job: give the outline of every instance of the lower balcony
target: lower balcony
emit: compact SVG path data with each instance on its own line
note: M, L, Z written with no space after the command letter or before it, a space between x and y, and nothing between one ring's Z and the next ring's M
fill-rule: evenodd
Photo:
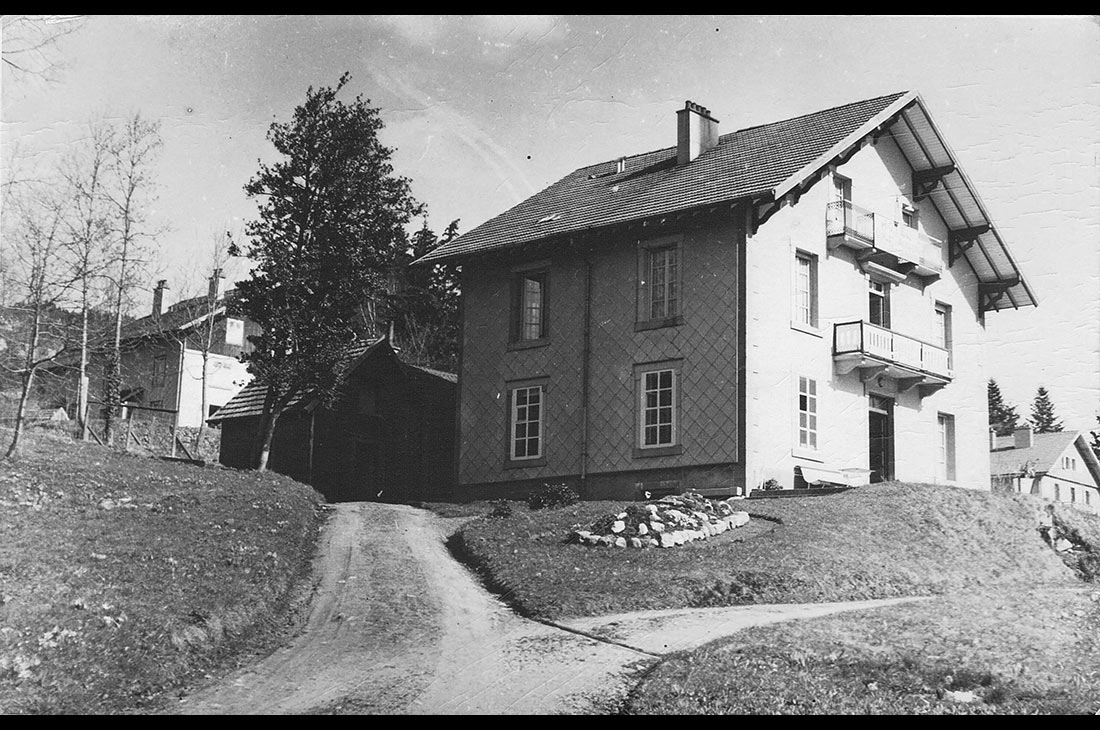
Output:
M885 377L895 381L900 393L919 386L922 397L943 387L953 380L949 350L864 321L834 324L833 358L837 372L843 376L857 369L865 383L877 377Z

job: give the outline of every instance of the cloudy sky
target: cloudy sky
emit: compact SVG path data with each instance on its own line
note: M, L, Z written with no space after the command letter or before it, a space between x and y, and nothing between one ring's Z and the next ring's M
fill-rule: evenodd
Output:
M1046 385L1068 427L1090 428L1100 405L1100 28L1095 18L1077 17L477 16L169 17L93 16L56 44L57 71L51 83L4 69L0 91L2 165L18 150L23 165L43 166L95 116L123 117L135 111L161 122L164 141L157 216L169 229L160 239L162 273L170 279L186 276L220 230L239 227L256 213L241 188L271 151L264 135L272 120L286 120L309 86L333 85L345 70L352 74L348 98L360 93L381 111L397 171L411 179L414 194L428 206L429 224L439 232L455 218L466 231L583 165L674 144L676 111L688 98L713 110L723 133L899 90L918 90L1040 299L1040 308L991 314L988 319L990 373L1024 416L1037 385Z

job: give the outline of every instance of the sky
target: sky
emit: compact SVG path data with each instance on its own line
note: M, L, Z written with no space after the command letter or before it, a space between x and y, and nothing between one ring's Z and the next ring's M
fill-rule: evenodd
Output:
M156 278L192 282L216 235L241 229L257 212L242 190L261 162L275 159L265 135L272 121L286 121L309 87L334 86L344 71L352 75L344 100L361 95L379 109L385 126L380 135L437 233L457 218L465 232L582 166L675 144L675 112L688 98L712 110L723 133L902 90L917 90L1041 302L1039 307L988 314L986 364L1007 399L1026 418L1037 386L1046 386L1067 428L1094 428L1100 394L1100 22L1089 16L528 16L89 16L51 49L58 66L51 82L5 69L0 80L0 165L45 166L96 117L123 118L136 112L160 122L163 143L154 216L163 226Z

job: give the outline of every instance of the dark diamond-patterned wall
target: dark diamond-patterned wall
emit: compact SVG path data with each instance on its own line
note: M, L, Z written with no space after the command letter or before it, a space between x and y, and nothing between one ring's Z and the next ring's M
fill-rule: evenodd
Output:
M728 220L683 231L681 247L683 295L681 324L636 331L638 246L647 239L638 235L593 241L587 257L591 263L591 337L587 473L594 474L737 462L737 400L736 263L738 232L734 221ZM463 266L464 347L460 379L461 397L459 482L470 484L572 475L582 473L582 381L585 279L584 254L556 254L550 264L548 341L544 346L508 349L511 266L500 262L474 261ZM678 439L682 453L658 456L636 457L636 420L635 365L666 360L679 361ZM507 383L546 377L545 465L507 469Z

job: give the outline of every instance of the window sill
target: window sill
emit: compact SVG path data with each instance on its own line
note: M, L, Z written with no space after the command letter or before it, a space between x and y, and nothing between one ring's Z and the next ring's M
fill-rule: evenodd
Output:
M510 341L507 346L508 351L517 350L529 349L543 347L549 344L549 337L544 337L533 340L524 340Z
M792 329L815 337L822 338L823 335L820 329L813 326L791 321L790 325Z
M533 467L547 466L547 458L544 456L536 459L526 459L518 460L506 459L503 468L506 469L519 469Z
M791 452L792 457L822 464L824 463L824 458L817 451L800 448L792 448Z
M681 443L668 446L643 448L635 446L633 454L634 458L643 458L682 455L683 449Z
M636 332L684 325L684 320L682 315L659 319L655 319L644 321L635 322L635 330Z

